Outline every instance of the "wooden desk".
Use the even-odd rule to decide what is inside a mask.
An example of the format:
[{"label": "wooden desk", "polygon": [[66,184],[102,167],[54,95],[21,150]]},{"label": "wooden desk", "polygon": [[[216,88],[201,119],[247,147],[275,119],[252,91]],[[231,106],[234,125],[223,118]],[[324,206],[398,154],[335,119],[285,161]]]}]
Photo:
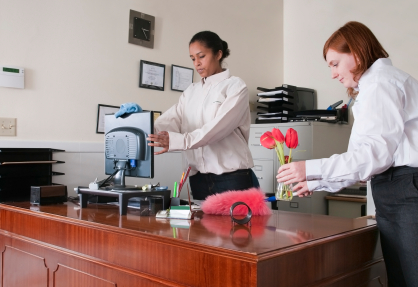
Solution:
[{"label": "wooden desk", "polygon": [[77,204],[69,202],[62,205],[31,207],[29,203],[0,204],[0,247],[2,251],[1,270],[2,286],[72,286],[115,286],[119,287],[148,286],[324,286],[386,286],[386,275],[375,221],[368,219],[350,219],[289,212],[276,212],[270,216],[253,217],[251,230],[241,226],[232,227],[230,217],[199,214],[188,228],[176,227],[178,222],[138,216],[137,211],[129,209],[127,216],[120,216],[117,207],[105,205],[91,205],[81,210]]}]

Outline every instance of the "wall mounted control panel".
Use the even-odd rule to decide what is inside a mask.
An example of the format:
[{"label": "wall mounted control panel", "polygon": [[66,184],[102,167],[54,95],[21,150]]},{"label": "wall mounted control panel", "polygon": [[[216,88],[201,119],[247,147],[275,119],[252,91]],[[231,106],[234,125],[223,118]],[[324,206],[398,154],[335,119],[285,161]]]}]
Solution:
[{"label": "wall mounted control panel", "polygon": [[24,69],[22,68],[11,66],[4,66],[0,65],[0,87],[2,87],[19,88],[24,89]]}]

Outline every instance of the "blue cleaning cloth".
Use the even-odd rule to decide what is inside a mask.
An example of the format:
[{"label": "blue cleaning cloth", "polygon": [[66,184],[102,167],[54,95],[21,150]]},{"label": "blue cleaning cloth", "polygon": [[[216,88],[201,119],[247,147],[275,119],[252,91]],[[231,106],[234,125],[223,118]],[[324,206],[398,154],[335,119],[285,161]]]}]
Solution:
[{"label": "blue cleaning cloth", "polygon": [[276,197],[274,196],[272,196],[264,199],[266,200],[264,201],[268,202],[272,202],[277,201]]},{"label": "blue cleaning cloth", "polygon": [[119,111],[115,113],[115,117],[117,118],[127,113],[141,112],[142,110],[142,109],[138,104],[134,103],[126,103],[122,104]]}]

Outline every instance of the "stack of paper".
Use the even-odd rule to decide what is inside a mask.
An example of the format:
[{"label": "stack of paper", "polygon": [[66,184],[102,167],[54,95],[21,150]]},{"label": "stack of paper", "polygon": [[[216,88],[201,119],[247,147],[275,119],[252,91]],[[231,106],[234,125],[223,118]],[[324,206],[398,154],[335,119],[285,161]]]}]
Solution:
[{"label": "stack of paper", "polygon": [[257,96],[262,97],[271,97],[278,96],[289,95],[290,92],[286,90],[283,90],[282,87],[280,87],[276,89],[278,90],[273,90],[271,91],[258,93]]},{"label": "stack of paper", "polygon": [[281,102],[279,101],[291,102],[291,99],[288,97],[284,97],[276,98],[268,97],[266,98],[262,97],[258,99],[257,102],[264,103]]}]

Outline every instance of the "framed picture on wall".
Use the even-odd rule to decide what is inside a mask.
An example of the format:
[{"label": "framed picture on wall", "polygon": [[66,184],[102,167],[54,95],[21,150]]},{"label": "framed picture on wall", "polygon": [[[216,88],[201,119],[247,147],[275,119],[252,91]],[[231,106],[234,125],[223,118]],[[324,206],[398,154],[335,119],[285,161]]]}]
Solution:
[{"label": "framed picture on wall", "polygon": [[191,84],[193,83],[193,79],[194,69],[175,65],[172,65],[171,72],[171,90],[182,92]]},{"label": "framed picture on wall", "polygon": [[[156,121],[159,116],[161,116],[162,112],[160,111],[152,111],[153,113],[154,119],[154,123]],[[150,110],[143,110],[145,112]]]},{"label": "framed picture on wall", "polygon": [[154,111],[154,123],[156,121],[159,116],[161,116],[162,112],[160,111]]},{"label": "framed picture on wall", "polygon": [[105,114],[113,114],[119,111],[120,107],[119,106],[115,106],[99,104],[98,105],[97,121],[96,128],[96,133],[100,133],[103,134],[105,130],[105,121],[104,123]]},{"label": "framed picture on wall", "polygon": [[139,87],[144,88],[156,90],[164,91],[165,71],[165,65],[157,63],[141,60],[140,63],[140,74]]}]

